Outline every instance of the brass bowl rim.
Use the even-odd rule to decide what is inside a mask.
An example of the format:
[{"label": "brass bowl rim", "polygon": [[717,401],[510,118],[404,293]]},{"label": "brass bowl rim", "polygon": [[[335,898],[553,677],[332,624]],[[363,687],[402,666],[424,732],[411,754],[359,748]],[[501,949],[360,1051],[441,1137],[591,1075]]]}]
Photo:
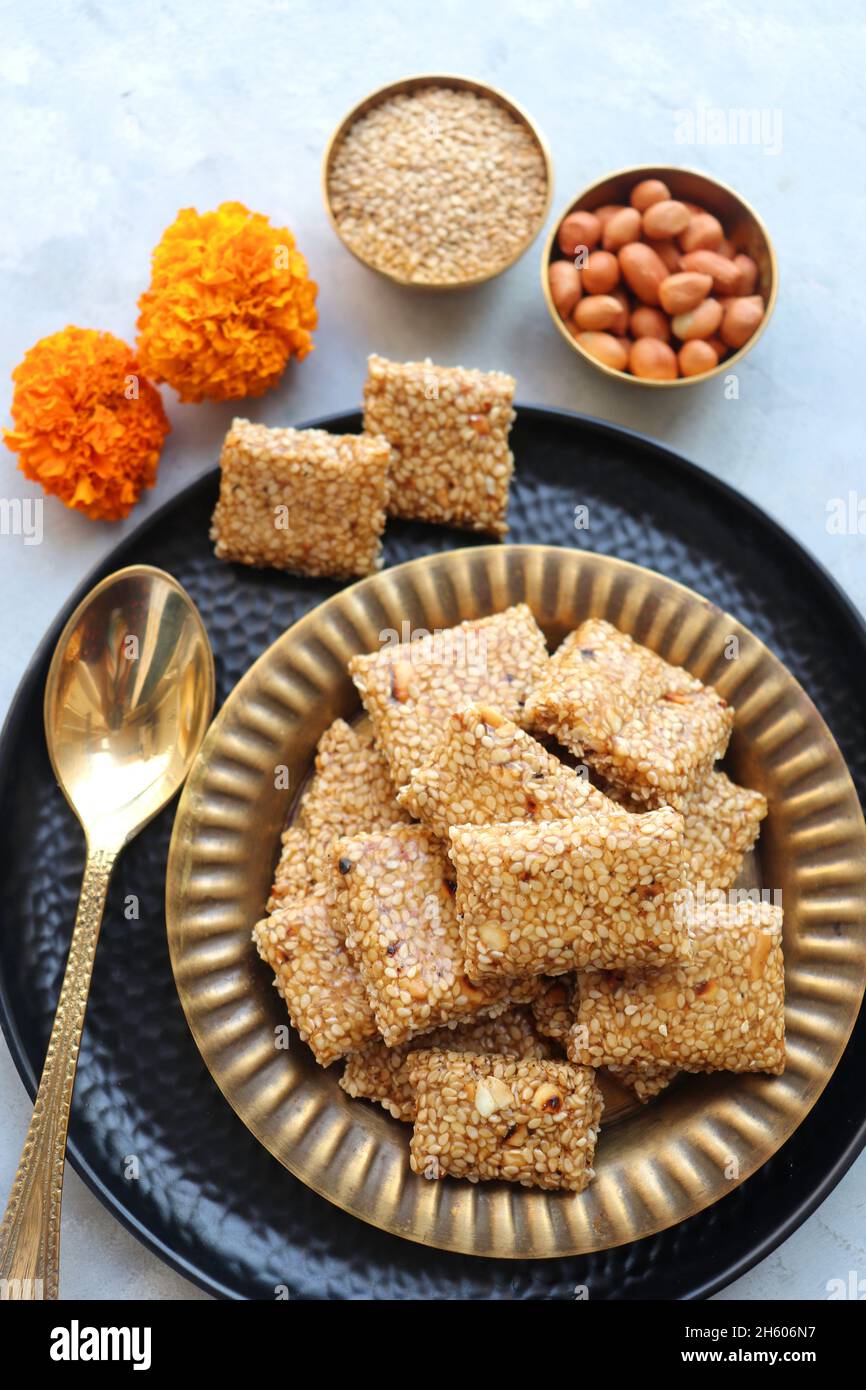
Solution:
[{"label": "brass bowl rim", "polygon": [[[322,160],[320,177],[323,199],[328,219],[342,244],[364,266],[400,286],[421,291],[442,291],[466,289],[485,283],[506,272],[527,252],[542,230],[550,210],[553,194],[553,161],[548,141],[533,118],[523,106],[501,89],[466,75],[451,73],[411,74],[376,88],[358,101],[342,119],[332,133],[326,145]],[[369,261],[347,242],[333,213],[329,188],[329,174],[336,149],[352,124],[391,96],[423,89],[428,86],[446,87],[450,85],[487,97],[505,109],[529,130],[543,158],[545,170],[546,194],[544,205],[535,225],[510,260],[498,267],[458,281],[436,282],[419,282],[380,267]]]},{"label": "brass bowl rim", "polygon": [[[323,608],[337,606],[363,586],[374,587],[384,576],[424,570],[484,553],[491,557],[559,554],[573,558],[582,554],[573,547],[542,544],[499,545],[491,544],[420,556],[358,580],[325,599],[304,614],[261,653],[235,684],[206,733],[178,802],[169,849],[166,882],[166,923],[172,970],[181,1005],[203,1061],[227,1102],[263,1147],[304,1184],[337,1207],[375,1227],[421,1245],[475,1255],[480,1258],[544,1259],[561,1258],[630,1243],[637,1237],[628,1235],[600,1242],[583,1251],[543,1250],[531,1254],[513,1249],[477,1250],[470,1241],[445,1243],[401,1226],[399,1230],[330,1191],[268,1142],[264,1123],[234,1096],[243,1087],[227,1075],[227,1066],[214,1071],[211,1065],[212,1048],[199,1025],[192,990],[185,981],[180,945],[179,916],[185,887],[177,868],[183,845],[183,823],[198,793],[195,784],[198,768],[204,767],[237,699],[254,681],[265,664],[273,660],[275,652],[315,623]],[[699,1203],[674,1221],[660,1220],[640,1233],[642,1238],[669,1229],[719,1201],[767,1162],[806,1119],[833,1076],[859,1016],[864,990],[861,984],[860,1001],[843,1036],[837,1035],[835,1048],[819,1086],[798,1109],[796,1122],[774,1135],[759,1159],[729,1180],[728,1190],[710,1202]],[[748,639],[762,659],[778,669],[804,699],[819,731],[838,759],[841,769],[841,783],[856,810],[855,822],[866,852],[866,819],[844,755],[814,702],[780,658],[752,631],[727,611],[710,604],[732,627],[732,632]],[[705,607],[709,602],[690,587],[641,565],[616,557],[587,552],[585,557],[611,570],[647,575]],[[734,1080],[748,1080],[749,1074],[733,1075]]]},{"label": "brass bowl rim", "polygon": [[[717,376],[728,373],[757,343],[766,329],[775,308],[778,295],[779,271],[775,249],[765,222],[744,196],[725,182],[703,171],[687,166],[659,165],[640,165],[614,170],[595,180],[572,199],[555,219],[543,247],[540,270],[542,291],[549,313],[560,335],[574,352],[596,369],[609,377],[635,386],[655,388],[678,388],[704,383]],[[662,177],[666,175],[687,174],[717,188],[738,202],[764,238],[770,266],[770,291],[762,321],[750,339],[732,355],[725,358],[709,371],[690,377],[678,377],[672,380],[657,380],[642,378],[600,362],[584,349],[569,332],[554,305],[549,285],[548,271],[558,229],[566,216],[585,202],[599,186],[613,179],[629,177]]]}]

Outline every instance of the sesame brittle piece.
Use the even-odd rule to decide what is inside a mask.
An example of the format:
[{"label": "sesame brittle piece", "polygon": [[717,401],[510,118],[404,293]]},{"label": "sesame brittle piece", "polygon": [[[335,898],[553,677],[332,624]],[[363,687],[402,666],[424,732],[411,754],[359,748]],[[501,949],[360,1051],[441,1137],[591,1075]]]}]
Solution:
[{"label": "sesame brittle piece", "polygon": [[516,820],[545,821],[571,816],[588,807],[612,811],[615,805],[576,770],[565,765],[534,738],[489,705],[474,704],[451,714],[441,743],[430,762],[413,770],[397,801],[444,840],[453,825],[479,825]]},{"label": "sesame brittle piece", "polygon": [[468,973],[473,976],[558,974],[576,969],[616,969],[628,966],[657,966],[689,955],[688,929],[676,910],[683,883],[682,816],[668,807],[636,816],[586,810],[567,820],[452,827],[450,855],[456,869],[458,917]]},{"label": "sesame brittle piece", "polygon": [[650,973],[597,974],[582,980],[579,1005],[567,1048],[570,1058],[581,1065],[652,1068],[661,1065],[690,1071],[783,1072],[785,1063],[784,978],[781,908],[765,901],[709,902],[691,924],[692,952],[691,960]]},{"label": "sesame brittle piece", "polygon": [[374,726],[376,741],[387,759],[395,786],[402,787],[409,779],[414,767],[430,762],[443,738],[452,712],[477,700],[495,706],[505,718],[520,721],[526,694],[548,660],[544,637],[526,604],[519,604],[502,612],[422,636],[414,641],[385,645],[378,652],[352,657],[348,668]]},{"label": "sesame brittle piece", "polygon": [[260,956],[275,971],[274,983],[286,1005],[292,1023],[303,1040],[308,1043],[318,1063],[324,1067],[362,1045],[376,1035],[376,1027],[359,974],[332,919],[323,887],[316,889],[308,898],[296,901],[256,924],[251,933]]},{"label": "sesame brittle piece", "polygon": [[417,1111],[410,1147],[410,1164],[414,1172],[432,1179],[448,1175],[473,1181],[498,1179],[550,1190],[582,1191],[594,1176],[592,1164],[603,1102],[592,1070],[549,1061],[507,1059],[495,1056],[421,1051],[413,1055],[409,1076],[416,1097]]},{"label": "sesame brittle piece", "polygon": [[536,991],[535,981],[499,977],[495,980],[472,980],[466,974],[454,900],[453,871],[442,844],[420,825],[397,826],[381,834],[339,841],[337,873],[341,875],[347,946],[356,962],[381,1034],[388,1046],[398,1046],[418,1034],[480,1014],[503,1013],[512,1003],[527,1002]]},{"label": "sesame brittle piece", "polygon": [[647,807],[669,804],[684,810],[691,792],[708,777],[716,759],[724,754],[733,725],[734,711],[712,687],[705,686],[682,668],[673,666],[602,619],[589,619],[565,638],[528,696],[525,714],[529,725],[554,735],[574,754],[584,758],[607,781]]},{"label": "sesame brittle piece", "polygon": [[534,1028],[531,1014],[527,1008],[516,1008],[492,1018],[472,1019],[453,1028],[441,1028],[417,1037],[409,1043],[390,1049],[380,1040],[374,1040],[348,1057],[340,1085],[350,1095],[377,1101],[397,1119],[411,1122],[415,1114],[415,1098],[407,1075],[412,1055],[420,1049],[448,1052],[490,1053],[505,1056],[542,1059],[550,1057],[552,1049]]}]

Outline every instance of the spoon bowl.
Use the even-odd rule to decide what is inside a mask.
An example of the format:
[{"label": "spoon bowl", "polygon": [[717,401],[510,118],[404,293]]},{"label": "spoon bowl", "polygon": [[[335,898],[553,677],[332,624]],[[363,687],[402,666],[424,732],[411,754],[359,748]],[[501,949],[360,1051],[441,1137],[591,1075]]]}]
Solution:
[{"label": "spoon bowl", "polygon": [[46,736],[55,776],[90,839],[120,846],[137,833],[172,797],[184,779],[211,717],[214,698],[214,672],[210,645],[199,614],[180,585],[170,575],[149,566],[134,566],[109,576],[88,595],[69,620],[58,643],[47,680],[44,705]]}]

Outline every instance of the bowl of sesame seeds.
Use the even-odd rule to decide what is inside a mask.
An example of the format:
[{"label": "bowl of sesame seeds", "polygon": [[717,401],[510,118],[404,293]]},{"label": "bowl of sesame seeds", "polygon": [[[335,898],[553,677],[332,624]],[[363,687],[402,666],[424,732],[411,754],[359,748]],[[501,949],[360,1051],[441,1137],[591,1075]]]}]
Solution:
[{"label": "bowl of sesame seeds", "polygon": [[528,114],[505,94],[473,79],[450,75],[428,75],[402,79],[373,92],[351,110],[336,129],[325,151],[322,174],[325,207],[339,238],[361,262],[399,284],[439,290],[477,285],[507,270],[529,248],[543,226],[552,198],[552,162],[545,139]]}]

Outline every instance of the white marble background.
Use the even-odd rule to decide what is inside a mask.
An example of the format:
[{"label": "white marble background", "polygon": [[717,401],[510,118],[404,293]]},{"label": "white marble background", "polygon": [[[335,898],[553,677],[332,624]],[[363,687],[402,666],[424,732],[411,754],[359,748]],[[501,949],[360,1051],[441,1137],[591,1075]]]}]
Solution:
[{"label": "white marble background", "polygon": [[[863,452],[864,188],[864,12],[853,0],[789,0],[626,3],[622,0],[337,0],[248,0],[241,6],[206,0],[140,4],[2,2],[0,176],[1,382],[33,341],[72,322],[133,338],[137,297],[147,283],[149,252],[179,207],[238,199],[293,229],[321,288],[317,351],[251,411],[271,423],[288,423],[358,403],[367,351],[511,370],[519,380],[519,399],[587,411],[658,436],[733,484],[771,513],[824,562],[862,610],[866,610],[865,536],[827,531],[828,502],[866,487]],[[327,223],[318,185],[325,140],[348,107],[373,87],[415,71],[466,72],[501,86],[532,111],[551,143],[556,167],[555,210],[590,179],[622,165],[645,162],[693,163],[733,184],[762,212],[776,243],[783,287],[773,323],[740,372],[740,399],[725,400],[720,383],[673,393],[641,391],[607,381],[575,359],[549,323],[538,287],[539,245],[493,285],[458,297],[424,297],[402,292],[367,272],[344,251]],[[42,545],[0,535],[0,708],[5,709],[40,636],[75,586],[128,527],[214,463],[232,406],[179,406],[166,391],[174,429],[164,453],[158,485],[124,526],[94,524],[47,501]],[[861,1159],[819,1211],[770,1258],[719,1296],[726,1298],[825,1299],[828,1280],[866,1274],[865,1157]],[[82,1299],[203,1297],[129,1236],[69,1172],[64,1202],[63,1295]],[[674,139],[680,112],[757,109],[781,124],[781,149],[758,143],[684,147]],[[30,1109],[4,1046],[0,1052],[0,1197],[5,1201]],[[38,495],[0,452],[0,495]]]}]

